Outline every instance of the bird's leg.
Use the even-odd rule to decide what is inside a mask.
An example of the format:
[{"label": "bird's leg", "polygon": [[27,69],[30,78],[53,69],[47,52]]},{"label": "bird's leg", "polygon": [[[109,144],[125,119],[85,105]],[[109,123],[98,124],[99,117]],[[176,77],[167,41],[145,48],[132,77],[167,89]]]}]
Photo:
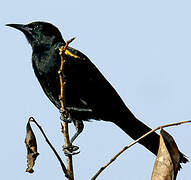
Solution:
[{"label": "bird's leg", "polygon": [[82,120],[73,120],[74,125],[76,129],[76,133],[74,135],[71,139],[71,143],[75,142],[74,141],[83,130],[84,129],[84,125]]},{"label": "bird's leg", "polygon": [[63,148],[65,155],[74,155],[79,153],[81,151],[75,152],[76,151],[80,148],[77,146],[72,145],[72,144],[74,141],[83,130],[84,126],[83,121],[81,120],[74,120],[73,118],[73,122],[76,129],[76,132],[73,137],[72,136],[70,143],[71,141],[71,145],[69,147],[63,146]]}]

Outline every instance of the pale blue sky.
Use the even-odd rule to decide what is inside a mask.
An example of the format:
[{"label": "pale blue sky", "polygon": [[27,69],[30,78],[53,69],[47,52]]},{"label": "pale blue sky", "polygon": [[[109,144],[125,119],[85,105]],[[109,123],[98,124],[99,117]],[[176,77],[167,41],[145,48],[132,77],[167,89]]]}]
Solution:
[{"label": "pale blue sky", "polygon": [[[71,1],[60,0],[48,1],[38,0],[28,1],[20,0],[16,1],[6,0],[1,3],[0,12],[1,55],[0,67],[1,95],[1,126],[0,130],[1,144],[1,175],[1,179],[35,180],[50,179],[65,179],[57,161],[36,127],[33,126],[37,136],[40,156],[38,158],[32,175],[25,173],[26,165],[26,152],[24,142],[26,122],[29,116],[34,116],[42,126],[60,154],[65,159],[61,147],[64,143],[60,128],[59,115],[58,111],[49,101],[42,91],[38,82],[34,75],[31,64],[31,48],[23,34],[4,25],[8,23],[27,23],[38,20],[50,22],[58,26],[66,40],[72,37],[78,37],[71,46],[84,52],[100,70],[115,88],[133,113],[152,128],[162,124],[191,119],[191,85],[190,81],[191,73],[191,1],[161,0],[162,1],[144,0],[131,1],[123,0],[113,1],[105,0],[87,1],[89,0]],[[84,131],[74,143],[80,147],[81,153],[74,157],[74,167],[76,180],[83,180],[90,179],[102,165],[109,161],[112,156],[132,141],[123,131],[111,123],[93,121],[86,123]],[[99,176],[98,180],[116,179],[125,180],[150,179],[155,158],[151,153],[139,145],[135,145],[125,153]],[[191,150],[190,137],[191,125],[183,125],[179,127],[172,127],[167,129],[174,137],[181,151],[191,158]],[[178,175],[178,179],[190,180],[191,163],[187,163]]]}]

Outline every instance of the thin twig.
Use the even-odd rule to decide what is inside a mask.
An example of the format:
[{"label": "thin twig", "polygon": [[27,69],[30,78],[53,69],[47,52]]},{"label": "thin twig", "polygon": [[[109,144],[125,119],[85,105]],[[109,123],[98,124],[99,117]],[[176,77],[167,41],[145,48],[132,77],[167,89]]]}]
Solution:
[{"label": "thin twig", "polygon": [[61,158],[51,143],[44,132],[44,130],[42,128],[33,117],[30,117],[29,120],[29,122],[34,122],[37,126],[41,132],[45,139],[45,140],[52,150],[60,163],[61,166],[64,173],[66,177],[69,177],[68,174],[67,170]]},{"label": "thin twig", "polygon": [[[59,98],[61,106],[61,110],[62,110],[64,116],[67,117],[68,115],[68,113],[65,107],[66,107],[65,96],[65,92],[66,82],[63,77],[65,75],[63,74],[65,59],[65,52],[68,46],[75,38],[71,38],[73,39],[68,40],[64,46],[61,46],[61,48],[59,48],[59,53],[61,60],[60,68],[58,72],[60,81],[60,94]],[[68,124],[67,122],[63,122],[62,127],[62,131],[64,135],[65,145],[65,147],[67,147],[71,146],[70,140],[69,139]],[[68,174],[71,175],[67,178],[70,180],[74,180],[73,167],[72,159],[72,155],[67,155],[67,166]]]},{"label": "thin twig", "polygon": [[162,128],[173,126],[176,126],[187,123],[191,123],[191,120],[187,120],[189,121],[185,121],[174,123],[168,124],[160,126],[152,130],[151,130],[139,138],[123,148],[123,149],[114,156],[110,161],[100,168],[98,172],[93,176],[91,180],[95,180],[102,171],[107,167],[114,161],[118,158],[119,154],[120,155],[126,150],[138,142],[142,139],[149,135],[150,134]]}]

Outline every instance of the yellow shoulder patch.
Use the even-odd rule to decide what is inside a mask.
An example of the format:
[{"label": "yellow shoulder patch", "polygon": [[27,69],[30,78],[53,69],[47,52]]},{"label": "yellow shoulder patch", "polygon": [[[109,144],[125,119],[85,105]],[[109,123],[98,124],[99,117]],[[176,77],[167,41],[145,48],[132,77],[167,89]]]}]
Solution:
[{"label": "yellow shoulder patch", "polygon": [[66,49],[65,54],[71,56],[75,58],[80,58],[80,57],[70,52],[70,51]]}]

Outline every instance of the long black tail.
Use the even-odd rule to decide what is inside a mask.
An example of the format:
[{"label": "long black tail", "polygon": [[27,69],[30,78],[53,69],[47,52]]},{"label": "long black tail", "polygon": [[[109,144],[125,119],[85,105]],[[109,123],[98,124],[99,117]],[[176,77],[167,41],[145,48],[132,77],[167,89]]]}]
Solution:
[{"label": "long black tail", "polygon": [[[113,122],[119,127],[134,140],[138,139],[140,137],[151,130],[150,128],[140,121],[130,113],[130,112],[127,108],[126,116],[123,115],[122,120],[120,117],[120,120]],[[154,154],[157,155],[158,150],[159,146],[159,136],[157,133],[153,132],[138,142],[141,144],[150,151]],[[181,162],[185,163],[188,161],[182,153],[180,151],[180,164]]]}]

